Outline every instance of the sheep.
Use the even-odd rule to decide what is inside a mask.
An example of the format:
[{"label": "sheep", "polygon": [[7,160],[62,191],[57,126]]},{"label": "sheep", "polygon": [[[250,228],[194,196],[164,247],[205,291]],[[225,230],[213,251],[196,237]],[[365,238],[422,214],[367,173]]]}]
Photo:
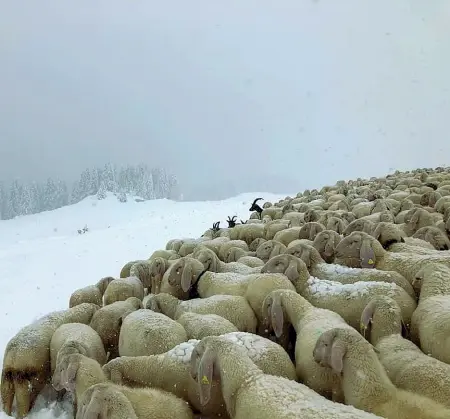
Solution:
[{"label": "sheep", "polygon": [[345,284],[335,281],[325,280],[319,279],[309,275],[306,265],[304,261],[291,255],[281,255],[268,262],[262,271],[267,272],[286,272],[285,275],[289,275],[298,293],[300,294],[316,307],[329,309],[334,311],[343,317],[348,324],[355,328],[359,327],[360,317],[363,310],[372,297],[379,295],[387,295],[393,298],[400,306],[402,310],[402,314],[406,324],[410,324],[411,317],[417,305],[415,299],[411,296],[402,288],[394,283],[365,281],[358,281],[354,283]]},{"label": "sheep", "polygon": [[16,413],[19,418],[25,417],[34,405],[36,398],[47,382],[50,376],[50,341],[55,330],[62,324],[76,322],[86,324],[90,322],[94,314],[100,307],[90,303],[83,303],[65,310],[51,312],[29,325],[22,328],[7,344],[4,353],[1,386],[1,399],[4,411],[7,415],[11,416],[14,396],[16,396]]},{"label": "sheep", "polygon": [[253,240],[249,245],[249,251],[254,252],[256,252],[256,250],[259,246],[262,243],[268,240],[264,239],[266,238],[262,238],[261,237]]},{"label": "sheep", "polygon": [[260,268],[251,268],[246,265],[236,262],[225,263],[219,260],[219,259],[215,253],[209,249],[205,247],[198,247],[194,253],[193,257],[202,263],[205,271],[207,270],[215,272],[233,272],[243,274],[247,274],[259,272]]},{"label": "sheep", "polygon": [[88,325],[81,323],[65,323],[57,328],[53,334],[50,343],[51,372],[53,373],[58,362],[63,356],[72,353],[80,353],[96,360],[102,365],[106,362],[106,353],[101,339],[97,332]]},{"label": "sheep", "polygon": [[226,262],[226,261],[229,251],[230,248],[239,248],[246,252],[248,252],[248,246],[246,242],[242,240],[229,240],[226,242],[222,243],[219,247],[218,253],[217,254],[220,260]]},{"label": "sheep", "polygon": [[362,337],[357,331],[350,328],[334,328],[321,334],[316,343],[313,353],[314,359],[322,365],[332,369],[335,373],[341,375],[342,387],[344,391],[345,403],[359,409],[379,415],[386,418],[409,419],[442,419],[450,417],[450,410],[444,406],[420,395],[396,388],[389,379],[386,372],[378,359],[373,346]]},{"label": "sheep", "polygon": [[418,229],[411,237],[423,240],[431,244],[433,248],[440,251],[449,250],[450,248],[450,241],[446,234],[437,227],[433,226],[428,226]]},{"label": "sheep", "polygon": [[[189,294],[189,288],[184,289],[180,284],[197,281],[198,277],[205,272],[206,268],[200,261],[192,257],[186,256],[176,260],[176,262],[170,266],[163,276],[161,284],[158,290],[163,293],[168,293],[180,299],[185,300],[191,298],[195,298],[197,294]],[[218,259],[214,252],[208,249],[208,254],[217,260]]]},{"label": "sheep", "polygon": [[251,307],[245,298],[241,296],[223,295],[216,295],[206,298],[197,298],[185,301],[178,299],[170,294],[160,293],[149,299],[145,308],[164,314],[174,320],[177,320],[184,312],[194,312],[200,314],[216,314],[221,316],[228,320],[236,326],[239,331],[255,333],[257,325],[257,319]]},{"label": "sheep", "polygon": [[337,232],[330,230],[324,230],[318,234],[313,241],[313,245],[317,250],[325,262],[332,263],[334,259],[334,250],[337,245],[341,240],[341,236]]},{"label": "sheep", "polygon": [[210,403],[202,406],[199,401],[199,392],[189,373],[189,362],[192,350],[199,341],[192,339],[176,346],[163,354],[133,357],[123,356],[110,361],[102,368],[107,379],[118,385],[126,385],[132,387],[152,387],[171,392],[176,396],[190,403],[195,409],[205,415],[223,416],[227,419],[227,414],[220,389],[217,384],[213,384]]},{"label": "sheep", "polygon": [[190,368],[192,377],[197,383],[201,405],[207,404],[211,399],[213,386],[215,377],[220,377],[219,381],[228,413],[231,418],[238,419],[251,419],[274,418],[284,419],[300,417],[306,419],[328,418],[339,419],[361,419],[378,417],[358,410],[351,406],[347,406],[329,401],[306,386],[289,379],[264,373],[251,359],[246,353],[245,349],[221,336],[210,336],[201,340],[192,351]]},{"label": "sheep", "polygon": [[175,250],[161,249],[154,251],[151,255],[148,260],[150,262],[155,259],[159,257],[160,257],[169,261],[176,259],[178,259],[180,256]]},{"label": "sheep", "polygon": [[90,325],[99,335],[101,338],[105,349],[109,355],[109,360],[117,356],[118,356],[118,345],[120,329],[122,324],[122,316],[125,314],[136,310],[142,308],[142,301],[135,297],[131,297],[124,301],[119,301],[103,307],[98,310],[92,317]]},{"label": "sheep", "polygon": [[430,398],[437,402],[450,407],[450,365],[424,354],[414,343],[402,337],[403,325],[400,309],[396,302],[388,297],[376,297],[370,301],[364,310],[361,317],[361,331],[365,336],[365,330],[369,331],[368,339],[376,349],[378,357],[389,378],[396,387],[416,393]]},{"label": "sheep", "polygon": [[156,257],[149,261],[149,273],[151,286],[148,292],[156,294],[160,292],[161,285],[163,277],[166,272],[169,268],[171,266],[177,262],[181,257],[172,260],[168,260],[161,257]]},{"label": "sheep", "polygon": [[256,257],[260,259],[264,262],[268,261],[272,257],[278,255],[282,253],[286,250],[286,246],[282,243],[278,241],[274,240],[269,240],[259,245],[256,251]]},{"label": "sheep", "polygon": [[291,223],[289,220],[282,219],[280,220],[274,220],[269,222],[265,224],[264,228],[265,234],[265,238],[268,240],[272,240],[277,232],[285,229],[289,228]]},{"label": "sheep", "polygon": [[376,268],[381,270],[396,271],[405,277],[411,284],[415,275],[424,264],[431,263],[443,263],[450,267],[450,254],[446,255],[442,252],[436,251],[436,254],[431,254],[423,255],[412,253],[395,253],[386,251],[376,239],[368,234],[363,232],[353,232],[339,243],[335,250],[335,262],[345,266],[357,268]]},{"label": "sheep", "polygon": [[130,270],[133,265],[138,262],[148,262],[145,260],[134,260],[127,262],[121,269],[119,277],[122,278],[126,278],[130,276]]},{"label": "sheep", "polygon": [[119,386],[112,383],[107,382],[94,385],[84,393],[76,418],[79,419],[88,419],[100,417],[115,419],[131,419],[135,418],[144,419],[194,419],[193,413],[189,406],[186,402],[169,392],[153,388],[129,388],[125,386]]},{"label": "sheep", "polygon": [[394,252],[413,252],[423,254],[435,254],[433,246],[429,243],[415,238],[405,237],[404,233],[397,225],[390,223],[380,222],[373,231],[371,235],[380,242],[384,249]]},{"label": "sheep", "polygon": [[275,290],[268,294],[263,303],[263,310],[266,327],[271,327],[279,339],[283,331],[284,326],[288,323],[294,327],[296,334],[295,352],[296,370],[298,376],[301,381],[316,392],[336,402],[343,402],[343,393],[340,383],[340,377],[328,369],[320,366],[314,361],[313,350],[319,333],[334,327],[350,327],[340,315],[330,310],[315,307],[295,291],[287,290]]},{"label": "sheep", "polygon": [[424,352],[443,362],[450,364],[450,267],[440,264],[434,264],[430,265],[426,265],[416,273],[414,284],[420,291],[419,302],[417,308],[413,314],[411,321],[411,337],[413,342],[417,343]]},{"label": "sheep", "polygon": [[187,312],[178,317],[177,322],[181,324],[186,331],[188,339],[201,339],[204,337],[214,335],[220,335],[231,332],[238,332],[238,329],[229,321],[221,316],[214,314],[200,314],[192,312]]},{"label": "sheep", "polygon": [[187,340],[187,336],[186,332],[181,324],[160,313],[145,309],[141,309],[122,315],[122,324],[120,330],[118,347],[120,356],[142,356],[156,354],[165,352],[178,344]]},{"label": "sheep", "polygon": [[238,259],[237,258],[236,262],[249,266],[251,268],[258,268],[263,266],[264,264],[264,262],[260,259],[256,257],[252,256],[243,256]]},{"label": "sheep", "polygon": [[334,231],[339,234],[342,234],[346,227],[347,227],[349,223],[337,217],[333,216],[329,218],[328,219],[325,228],[325,230],[329,230]]},{"label": "sheep", "polygon": [[371,234],[375,228],[375,223],[369,220],[360,219],[356,219],[350,223],[349,224],[345,229],[343,232],[343,237],[347,236],[353,232],[356,231],[362,231]]},{"label": "sheep", "polygon": [[106,288],[109,284],[115,278],[111,277],[105,277],[101,279],[94,285],[87,286],[83,288],[78,289],[72,293],[69,302],[69,308],[71,308],[82,303],[92,303],[102,307],[103,303],[103,296]]},{"label": "sheep", "polygon": [[[106,306],[118,301],[124,301],[130,297],[135,297],[142,300],[144,296],[144,285],[140,279],[134,276],[129,276],[131,277],[116,279],[109,283],[104,294],[104,305]],[[148,286],[152,286],[149,283]]]},{"label": "sheep", "polygon": [[351,268],[337,264],[329,264],[324,261],[317,250],[313,247],[306,244],[297,247],[296,253],[290,253],[304,261],[311,275],[319,279],[339,282],[343,284],[353,284],[360,281],[380,282],[393,283],[404,289],[414,300],[416,295],[411,283],[406,280],[402,275],[395,271],[384,271],[376,269],[358,268]]},{"label": "sheep", "polygon": [[291,227],[277,232],[274,236],[273,240],[274,240],[281,243],[286,246],[291,242],[294,240],[299,239],[300,232],[302,228],[303,227]]},{"label": "sheep", "polygon": [[420,207],[411,209],[408,214],[405,215],[405,222],[403,226],[402,226],[407,236],[411,236],[421,228],[427,226],[431,226],[441,219],[441,214],[435,212],[439,217],[439,218]]},{"label": "sheep", "polygon": [[52,377],[52,386],[57,392],[68,391],[73,394],[73,400],[74,410],[76,413],[78,404],[86,390],[94,384],[101,383],[106,381],[106,377],[102,369],[102,365],[96,360],[80,353],[66,353],[58,359],[55,370]]},{"label": "sheep", "polygon": [[265,238],[264,224],[260,223],[245,224],[237,225],[230,230],[230,240],[243,240],[250,246],[253,240],[260,238]]}]

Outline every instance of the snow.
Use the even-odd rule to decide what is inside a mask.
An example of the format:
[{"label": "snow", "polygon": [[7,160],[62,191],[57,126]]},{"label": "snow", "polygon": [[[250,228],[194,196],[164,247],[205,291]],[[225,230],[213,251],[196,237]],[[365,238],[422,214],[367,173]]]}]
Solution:
[{"label": "snow", "polygon": [[[148,258],[156,249],[164,249],[169,239],[187,237],[197,238],[216,221],[221,220],[221,225],[226,226],[226,217],[236,215],[238,219],[247,219],[250,214],[248,210],[254,198],[261,196],[272,203],[286,196],[257,192],[243,194],[221,201],[205,202],[177,202],[166,199],[138,202],[131,199],[122,204],[109,192],[106,199],[100,201],[93,195],[76,204],[59,209],[0,222],[0,277],[2,281],[2,291],[0,295],[0,312],[4,319],[0,332],[0,344],[3,352],[8,341],[23,327],[52,311],[68,308],[69,297],[75,289],[94,284],[101,278],[107,276],[118,276],[123,265],[130,260]],[[29,418],[56,418],[62,419],[74,417],[59,405],[45,406],[45,401],[40,397]],[[87,224],[89,232],[82,234],[76,232]],[[7,417],[4,413],[0,413],[0,419]]]}]

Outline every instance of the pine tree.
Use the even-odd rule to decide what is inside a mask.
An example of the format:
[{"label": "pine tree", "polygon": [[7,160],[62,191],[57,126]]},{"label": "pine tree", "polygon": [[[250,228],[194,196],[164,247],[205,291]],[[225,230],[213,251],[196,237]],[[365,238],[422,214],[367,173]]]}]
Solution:
[{"label": "pine tree", "polygon": [[106,199],[107,195],[107,193],[106,182],[104,181],[101,182],[100,187],[97,193],[97,199],[100,200]]}]

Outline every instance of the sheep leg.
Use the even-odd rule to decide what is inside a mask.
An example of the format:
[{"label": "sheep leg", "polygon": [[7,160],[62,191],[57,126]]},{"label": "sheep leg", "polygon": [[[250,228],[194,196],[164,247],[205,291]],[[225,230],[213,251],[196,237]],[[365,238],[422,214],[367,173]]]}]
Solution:
[{"label": "sheep leg", "polygon": [[30,381],[27,379],[19,379],[21,378],[15,380],[16,398],[16,408],[17,418],[23,419],[28,414],[31,409],[32,405],[31,398],[32,390]]},{"label": "sheep leg", "polygon": [[2,375],[1,384],[1,398],[3,409],[8,416],[11,416],[12,410],[12,406],[15,394],[14,383],[12,379],[12,375],[11,371],[3,371]]}]

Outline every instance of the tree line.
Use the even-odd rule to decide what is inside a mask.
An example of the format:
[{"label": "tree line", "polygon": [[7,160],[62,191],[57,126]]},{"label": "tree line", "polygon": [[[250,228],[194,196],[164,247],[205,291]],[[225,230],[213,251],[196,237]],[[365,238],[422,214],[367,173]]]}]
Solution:
[{"label": "tree line", "polygon": [[29,182],[23,182],[17,179],[8,184],[0,181],[0,220],[12,219],[17,216],[37,213],[56,209],[68,205],[76,203],[91,195],[97,195],[98,200],[106,198],[108,192],[114,193],[120,202],[127,202],[127,195],[138,196],[145,200],[158,199],[162,198],[177,199],[179,195],[177,178],[172,174],[168,174],[164,168],[149,168],[146,164],[132,165],[121,167],[108,163],[101,167],[86,169],[80,174],[79,179],[69,186],[61,179],[49,178],[44,182],[33,181]]}]

